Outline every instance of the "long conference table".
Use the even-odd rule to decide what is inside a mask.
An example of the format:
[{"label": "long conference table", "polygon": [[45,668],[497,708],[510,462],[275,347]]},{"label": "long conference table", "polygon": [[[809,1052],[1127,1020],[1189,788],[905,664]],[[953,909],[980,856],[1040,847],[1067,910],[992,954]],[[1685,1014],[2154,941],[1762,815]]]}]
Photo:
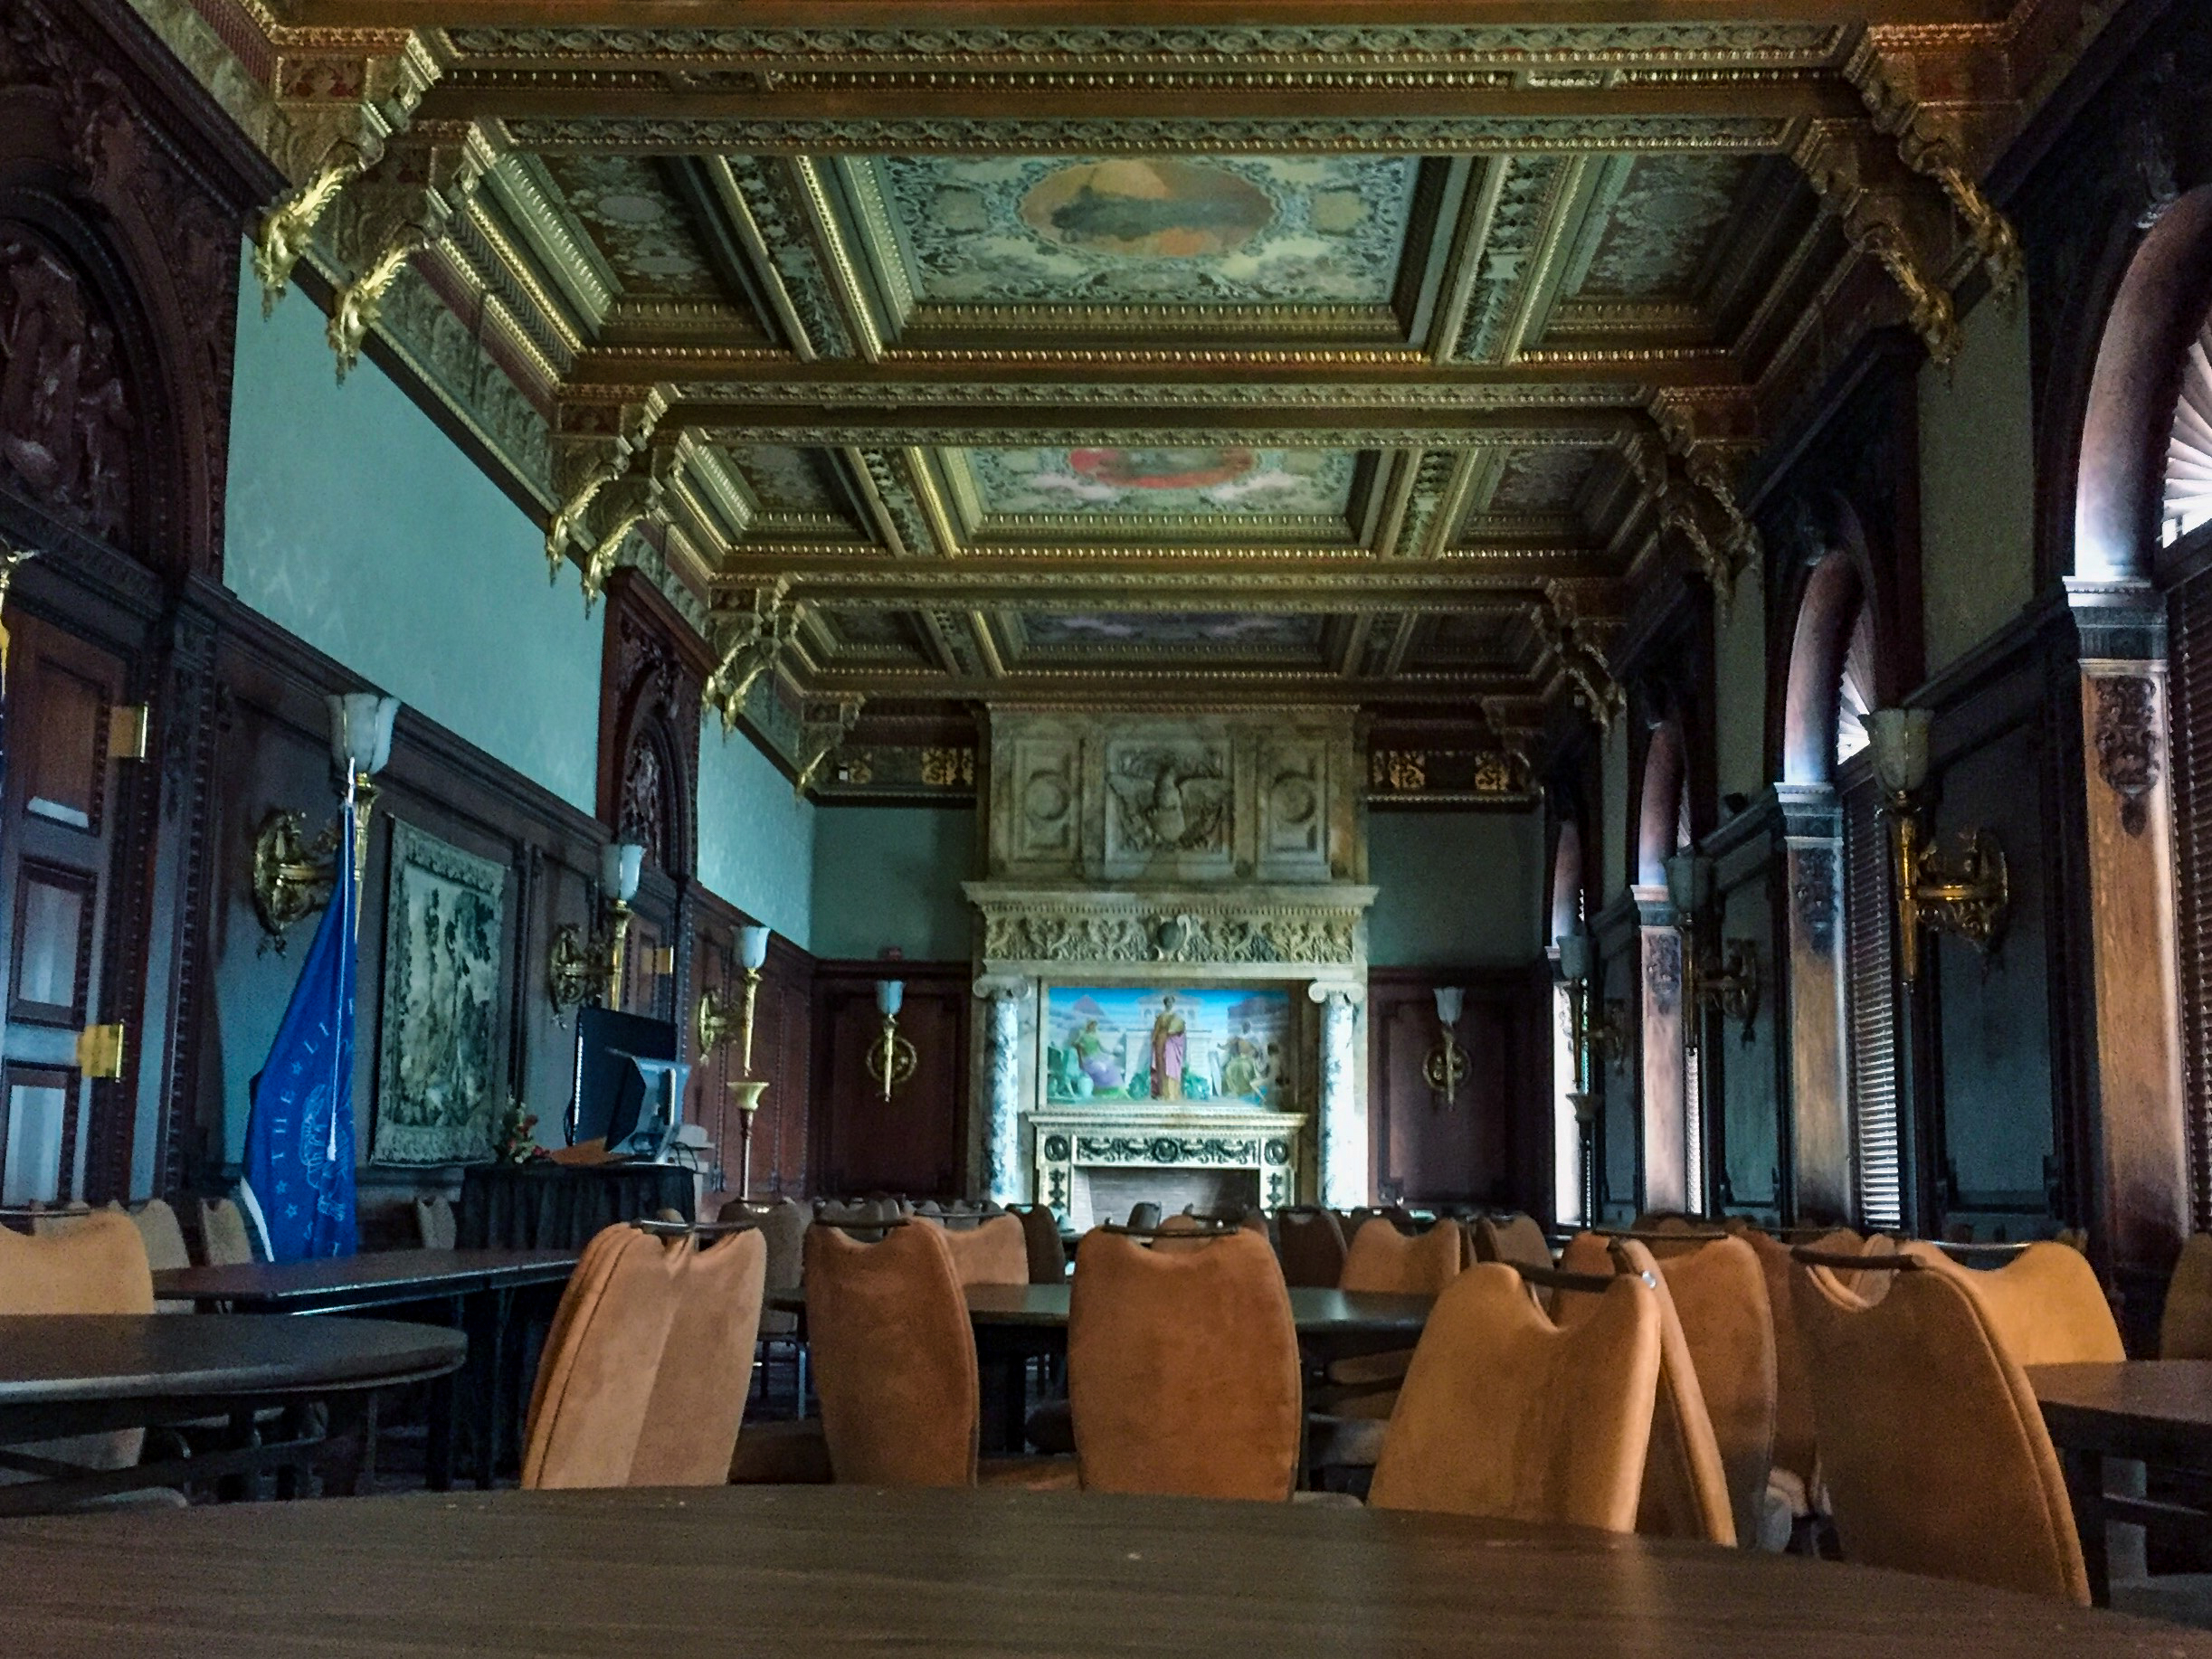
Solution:
[{"label": "long conference table", "polygon": [[682,1653],[707,1644],[729,1654],[962,1654],[1090,1655],[1483,1655],[1485,1659],[2212,1659],[2212,1635],[1951,1581],[1693,1543],[1353,1508],[992,1490],[922,1491],[829,1486],[475,1493],[0,1522],[10,1645],[43,1659],[514,1659]]}]

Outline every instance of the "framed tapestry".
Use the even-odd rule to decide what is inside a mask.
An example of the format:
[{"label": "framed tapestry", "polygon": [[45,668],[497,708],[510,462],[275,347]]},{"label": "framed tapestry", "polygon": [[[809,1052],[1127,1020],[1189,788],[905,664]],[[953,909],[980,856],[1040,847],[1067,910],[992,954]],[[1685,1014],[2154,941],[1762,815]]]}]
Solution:
[{"label": "framed tapestry", "polygon": [[381,1165],[441,1166],[490,1159],[499,1118],[496,1031],[500,981],[505,867],[460,850],[403,821],[394,819],[384,947],[378,1085],[371,1161]]}]

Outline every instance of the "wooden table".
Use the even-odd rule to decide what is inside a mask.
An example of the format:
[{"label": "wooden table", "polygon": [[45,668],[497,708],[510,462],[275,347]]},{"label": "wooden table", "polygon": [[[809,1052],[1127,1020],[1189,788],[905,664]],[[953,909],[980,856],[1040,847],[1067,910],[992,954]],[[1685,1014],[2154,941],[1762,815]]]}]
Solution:
[{"label": "wooden table", "polygon": [[42,1659],[290,1659],[310,1651],[322,1659],[512,1659],[680,1653],[709,1642],[730,1654],[963,1654],[1087,1655],[1482,1654],[1484,1659],[1576,1659],[1601,1655],[1726,1659],[2194,1659],[2212,1655],[2212,1635],[1967,1585],[1691,1543],[1519,1528],[1442,1517],[1309,1506],[997,1491],[888,1492],[850,1487],[474,1493],[0,1523],[11,1645]]},{"label": "wooden table", "polygon": [[[233,1445],[214,1454],[110,1471],[38,1469],[43,1458],[14,1456],[47,1478],[0,1486],[0,1515],[60,1508],[98,1493],[278,1471],[280,1496],[295,1490],[298,1471],[321,1464],[331,1471],[335,1486],[348,1489],[373,1468],[377,1391],[448,1375],[463,1363],[467,1345],[459,1332],[420,1324],[352,1319],[305,1321],[259,1315],[39,1315],[0,1317],[0,1446],[115,1430],[227,1418],[233,1427]],[[270,1439],[256,1436],[255,1413],[271,1407],[283,1408],[286,1429]],[[308,1435],[302,1408],[319,1401],[332,1408],[328,1433]]]},{"label": "wooden table", "polygon": [[410,1309],[427,1312],[469,1337],[470,1355],[463,1388],[446,1377],[434,1385],[427,1476],[433,1490],[451,1488],[462,1402],[471,1423],[478,1485],[489,1488],[510,1428],[519,1419],[525,1342],[510,1341],[518,1295],[540,1292],[537,1317],[543,1321],[578,1259],[577,1250],[415,1249],[287,1263],[259,1263],[163,1270],[154,1275],[155,1296],[239,1312],[303,1313]]},{"label": "wooden table", "polygon": [[2117,1458],[2212,1477],[2212,1360],[2141,1360],[2030,1367],[2027,1372],[2066,1478],[2094,1600],[2109,1606],[2110,1590],[2105,1524],[2112,1520],[2157,1525],[2185,1522],[2204,1527],[2212,1517],[2183,1506],[2107,1493],[2105,1459]]}]

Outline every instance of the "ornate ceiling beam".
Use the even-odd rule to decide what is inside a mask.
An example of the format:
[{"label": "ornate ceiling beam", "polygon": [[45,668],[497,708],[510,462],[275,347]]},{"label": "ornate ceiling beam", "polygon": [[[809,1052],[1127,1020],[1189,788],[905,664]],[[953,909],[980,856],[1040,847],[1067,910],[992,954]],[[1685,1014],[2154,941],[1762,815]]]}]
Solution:
[{"label": "ornate ceiling beam", "polygon": [[751,614],[765,584],[774,583],[774,592],[816,604],[880,610],[994,606],[1163,611],[1248,609],[1290,613],[1362,614],[1418,610],[1438,612],[1497,612],[1556,588],[1591,605],[1610,604],[1619,586],[1602,563],[1590,555],[1558,555],[1520,561],[1458,559],[1424,564],[1353,558],[1270,568],[1225,556],[1210,563],[1157,561],[1134,567],[1125,557],[1088,564],[976,556],[940,564],[848,555],[755,565],[732,560],[712,583],[717,611]]},{"label": "ornate ceiling beam", "polygon": [[1733,389],[1744,384],[1741,366],[1724,348],[1609,348],[1555,353],[1510,365],[1438,364],[1411,350],[1330,349],[1023,348],[887,352],[874,364],[844,359],[802,362],[788,353],[670,344],[581,350],[566,380],[577,387],[670,384],[685,401],[779,399],[847,407],[856,403],[907,403],[929,397],[1030,406],[1053,400],[1139,403],[1165,386],[1181,389],[1177,401],[1208,401],[1228,405],[1304,399],[1342,406],[1347,395],[1364,404],[1425,406],[1454,419],[1457,409],[1536,404],[1564,397],[1580,403],[1641,403],[1661,387]]},{"label": "ornate ceiling beam", "polygon": [[1552,405],[1443,410],[1414,400],[1382,405],[1253,403],[1237,407],[1234,421],[1218,405],[1137,402],[1123,403],[965,404],[916,399],[897,403],[679,402],[672,404],[662,424],[669,431],[688,430],[745,440],[810,446],[917,447],[945,445],[1153,445],[1174,434],[1204,435],[1206,441],[1284,446],[1358,444],[1364,447],[1602,446],[1650,429],[1647,417],[1633,407]]}]

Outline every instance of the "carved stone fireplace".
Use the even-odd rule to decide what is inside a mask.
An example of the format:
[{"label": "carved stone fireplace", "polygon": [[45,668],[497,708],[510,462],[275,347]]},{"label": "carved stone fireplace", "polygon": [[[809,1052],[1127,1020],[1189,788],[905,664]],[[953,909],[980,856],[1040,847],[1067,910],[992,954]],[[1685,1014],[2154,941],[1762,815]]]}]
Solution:
[{"label": "carved stone fireplace", "polygon": [[[1144,1171],[1163,1190],[1227,1180],[1269,1206],[1312,1199],[1362,1204],[1369,1190],[1362,1007],[1366,974],[1365,914],[1372,900],[1358,815],[1351,713],[1337,710],[1185,716],[995,707],[991,715],[987,878],[965,884],[980,915],[976,1161],[994,1199],[1044,1200],[1082,1223],[1132,1202],[1124,1171]],[[1048,1055],[1066,1067],[1070,1032],[1054,1028],[1054,993],[1091,987],[1216,996],[1244,986],[1272,1001],[1282,1039],[1264,1096],[1169,1098],[1128,1098],[1115,1066],[1096,1100],[1047,1088]],[[1093,1201],[1101,1181],[1114,1203]]]}]

